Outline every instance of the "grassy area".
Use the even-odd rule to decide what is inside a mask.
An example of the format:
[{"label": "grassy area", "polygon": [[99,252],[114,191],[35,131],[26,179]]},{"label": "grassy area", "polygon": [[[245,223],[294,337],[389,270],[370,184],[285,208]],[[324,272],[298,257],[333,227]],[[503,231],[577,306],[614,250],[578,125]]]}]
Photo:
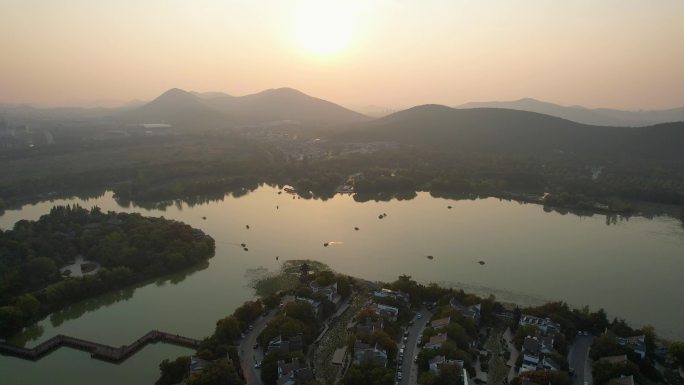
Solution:
[{"label": "grassy area", "polygon": [[503,333],[499,330],[493,330],[485,344],[485,348],[492,354],[489,363],[489,370],[487,376],[487,385],[500,385],[507,376],[509,372],[509,369],[506,365],[506,360],[501,356],[502,350],[501,339]]},{"label": "grassy area", "polygon": [[309,260],[287,260],[282,265],[280,271],[273,273],[267,273],[255,278],[251,279],[251,286],[255,289],[257,296],[266,297],[279,291],[285,291],[295,289],[300,283],[299,279],[301,272],[301,267],[304,263],[308,264],[310,270],[317,272],[325,270],[331,270],[328,266],[321,262]]},{"label": "grassy area", "polygon": [[314,365],[319,378],[323,378],[326,383],[330,384],[335,383],[338,375],[339,367],[332,365],[332,357],[336,349],[347,346],[349,337],[346,327],[351,320],[361,309],[368,299],[366,295],[353,296],[349,308],[339,317],[332,322],[328,330],[317,346],[315,353],[315,360]]}]

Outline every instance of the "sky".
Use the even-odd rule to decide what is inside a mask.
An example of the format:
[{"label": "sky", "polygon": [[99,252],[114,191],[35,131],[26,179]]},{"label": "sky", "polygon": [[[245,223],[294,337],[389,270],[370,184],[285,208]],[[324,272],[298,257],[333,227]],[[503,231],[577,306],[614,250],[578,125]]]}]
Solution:
[{"label": "sky", "polygon": [[236,96],[286,86],[350,107],[373,105],[397,108],[429,103],[456,105],[472,101],[512,100],[529,97],[566,105],[631,109],[651,109],[684,106],[684,0],[277,0],[0,0],[0,103],[28,103],[44,106],[108,104],[136,99],[150,100],[172,87],[198,91],[222,91]]}]

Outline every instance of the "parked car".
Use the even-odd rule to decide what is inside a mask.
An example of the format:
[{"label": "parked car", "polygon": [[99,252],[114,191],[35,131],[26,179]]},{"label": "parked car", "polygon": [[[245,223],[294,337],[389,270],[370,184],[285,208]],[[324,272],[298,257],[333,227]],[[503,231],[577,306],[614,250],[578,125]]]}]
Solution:
[{"label": "parked car", "polygon": [[260,362],[262,361],[257,361],[254,366],[254,367],[258,369],[261,368],[262,363]]},{"label": "parked car", "polygon": [[258,343],[255,343],[253,346],[254,349],[257,349],[259,347]]}]

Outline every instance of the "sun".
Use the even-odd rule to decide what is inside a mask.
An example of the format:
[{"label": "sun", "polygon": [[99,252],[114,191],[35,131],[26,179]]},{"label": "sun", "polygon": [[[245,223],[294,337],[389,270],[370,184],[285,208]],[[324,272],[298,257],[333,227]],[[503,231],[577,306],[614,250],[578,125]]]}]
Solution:
[{"label": "sun", "polygon": [[308,53],[318,56],[327,57],[340,54],[350,46],[354,33],[354,19],[353,11],[344,1],[332,0],[302,0],[298,6],[295,22],[296,38],[300,47]]}]

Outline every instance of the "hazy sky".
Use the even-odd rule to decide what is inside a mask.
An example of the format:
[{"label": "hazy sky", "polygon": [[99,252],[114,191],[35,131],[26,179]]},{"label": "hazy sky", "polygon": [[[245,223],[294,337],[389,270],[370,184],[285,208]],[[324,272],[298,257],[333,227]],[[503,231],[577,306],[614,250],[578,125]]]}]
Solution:
[{"label": "hazy sky", "polygon": [[149,100],[171,87],[200,91],[223,91],[236,96],[285,85],[353,108],[370,104],[394,107],[428,103],[455,105],[470,101],[503,100],[531,97],[563,104],[580,104],[592,107],[661,108],[684,105],[684,0],[376,0],[306,1],[284,0],[0,0],[0,103],[26,102],[49,105],[70,105],[96,100]]}]

